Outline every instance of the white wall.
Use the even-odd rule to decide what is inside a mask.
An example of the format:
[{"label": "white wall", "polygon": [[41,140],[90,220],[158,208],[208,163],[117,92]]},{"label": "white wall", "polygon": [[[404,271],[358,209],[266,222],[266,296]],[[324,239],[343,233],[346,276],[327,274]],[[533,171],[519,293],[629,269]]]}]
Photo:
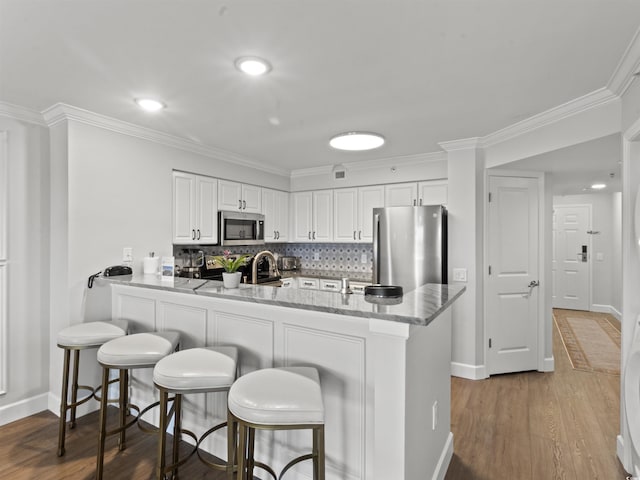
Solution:
[{"label": "white wall", "polygon": [[613,272],[612,285],[612,306],[618,312],[622,313],[622,280],[623,276],[622,272],[623,268],[622,253],[622,192],[617,192],[613,194],[612,203],[613,236],[612,243],[613,247],[612,254],[612,268]]},{"label": "white wall", "polygon": [[[614,277],[621,276],[620,265],[620,257],[616,257],[615,239],[620,239],[621,216],[614,220],[614,214],[616,210],[616,204],[614,194],[599,193],[595,194],[557,196],[553,198],[554,205],[591,205],[591,229],[601,233],[591,235],[591,264],[592,276],[590,297],[591,301],[590,310],[595,311],[608,311],[613,308],[619,315],[621,307],[618,303],[617,309],[614,297]],[[598,252],[604,256],[602,262],[596,259]],[[610,313],[614,313],[613,309]]]},{"label": "white wall", "polygon": [[46,128],[5,116],[0,116],[0,130],[7,133],[8,187],[8,220],[7,224],[8,240],[8,291],[7,300],[8,304],[7,327],[8,367],[7,392],[0,397],[0,425],[43,409],[46,405],[46,395],[49,390],[48,374],[49,338],[48,317],[49,253],[49,198],[48,134]]}]

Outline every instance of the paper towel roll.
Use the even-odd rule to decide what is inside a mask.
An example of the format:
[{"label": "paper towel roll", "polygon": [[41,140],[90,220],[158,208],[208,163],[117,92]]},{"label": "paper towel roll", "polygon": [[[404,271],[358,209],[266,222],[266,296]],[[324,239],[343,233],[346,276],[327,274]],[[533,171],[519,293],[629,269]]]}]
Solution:
[{"label": "paper towel roll", "polygon": [[160,257],[144,257],[143,262],[143,270],[144,274],[157,274],[159,271]]}]

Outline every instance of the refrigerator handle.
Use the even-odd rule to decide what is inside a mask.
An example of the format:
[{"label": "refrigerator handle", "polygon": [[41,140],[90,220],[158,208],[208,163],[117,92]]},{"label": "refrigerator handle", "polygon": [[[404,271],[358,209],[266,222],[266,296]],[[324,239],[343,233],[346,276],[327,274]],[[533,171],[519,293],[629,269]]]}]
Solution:
[{"label": "refrigerator handle", "polygon": [[373,283],[375,284],[379,283],[378,273],[379,267],[379,255],[380,251],[379,246],[380,224],[380,214],[374,214],[373,219]]}]

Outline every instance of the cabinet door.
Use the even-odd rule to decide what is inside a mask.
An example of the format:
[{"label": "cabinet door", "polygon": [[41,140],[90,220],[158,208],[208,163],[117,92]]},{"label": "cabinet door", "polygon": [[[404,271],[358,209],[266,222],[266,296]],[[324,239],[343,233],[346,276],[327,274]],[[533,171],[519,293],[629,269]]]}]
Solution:
[{"label": "cabinet door", "polygon": [[400,206],[409,206],[416,205],[417,201],[417,184],[413,182],[407,183],[385,185],[385,207]]},{"label": "cabinet door", "polygon": [[173,243],[178,244],[191,244],[196,243],[196,175],[175,171],[173,173],[173,210],[172,214],[173,226]]},{"label": "cabinet door", "polygon": [[327,242],[333,241],[333,190],[313,191],[313,219],[312,240],[316,241]]},{"label": "cabinet door", "polygon": [[277,217],[276,206],[276,191],[274,190],[263,188],[262,191],[262,202],[263,214],[265,215],[264,224],[264,228],[265,232],[264,236],[266,242],[274,242],[277,238],[277,232],[276,228],[277,222],[276,215]]},{"label": "cabinet door", "polygon": [[312,217],[313,211],[312,207],[313,203],[313,196],[312,192],[297,192],[292,194],[291,198],[292,206],[292,218],[293,224],[292,229],[293,241],[307,242],[311,241],[312,227]]},{"label": "cabinet door", "polygon": [[218,242],[217,195],[217,179],[209,177],[197,176],[196,179],[197,205],[196,242],[203,244],[212,244]]},{"label": "cabinet door", "polygon": [[419,192],[419,205],[446,205],[447,201],[448,193],[447,180],[437,180],[433,181],[429,181],[419,182],[418,186]]},{"label": "cabinet door", "polygon": [[357,217],[358,189],[353,188],[334,189],[333,208],[334,241],[339,242],[352,242],[357,240],[358,232]]},{"label": "cabinet door", "polygon": [[281,242],[288,241],[289,237],[289,193],[280,191],[276,191],[276,220],[277,218],[276,227],[277,236],[276,240]]},{"label": "cabinet door", "polygon": [[218,208],[221,210],[226,210],[237,211],[242,210],[242,184],[224,180],[218,180]]},{"label": "cabinet door", "polygon": [[362,187],[358,189],[358,229],[357,240],[363,242],[373,242],[373,208],[385,207],[384,196],[384,186],[371,186],[369,187]]},{"label": "cabinet door", "polygon": [[262,213],[262,202],[261,187],[256,186],[252,185],[247,185],[243,184],[241,187],[241,191],[242,209],[244,212],[255,213]]}]

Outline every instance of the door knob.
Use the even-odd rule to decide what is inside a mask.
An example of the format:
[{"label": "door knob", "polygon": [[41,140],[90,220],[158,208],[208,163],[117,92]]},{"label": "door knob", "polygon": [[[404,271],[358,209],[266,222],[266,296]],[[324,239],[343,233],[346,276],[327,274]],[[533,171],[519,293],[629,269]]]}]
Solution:
[{"label": "door knob", "polygon": [[534,288],[538,286],[539,286],[539,281],[532,280],[528,285],[529,290],[526,294],[522,294],[523,299],[524,298],[528,298],[531,296],[533,289]]}]

